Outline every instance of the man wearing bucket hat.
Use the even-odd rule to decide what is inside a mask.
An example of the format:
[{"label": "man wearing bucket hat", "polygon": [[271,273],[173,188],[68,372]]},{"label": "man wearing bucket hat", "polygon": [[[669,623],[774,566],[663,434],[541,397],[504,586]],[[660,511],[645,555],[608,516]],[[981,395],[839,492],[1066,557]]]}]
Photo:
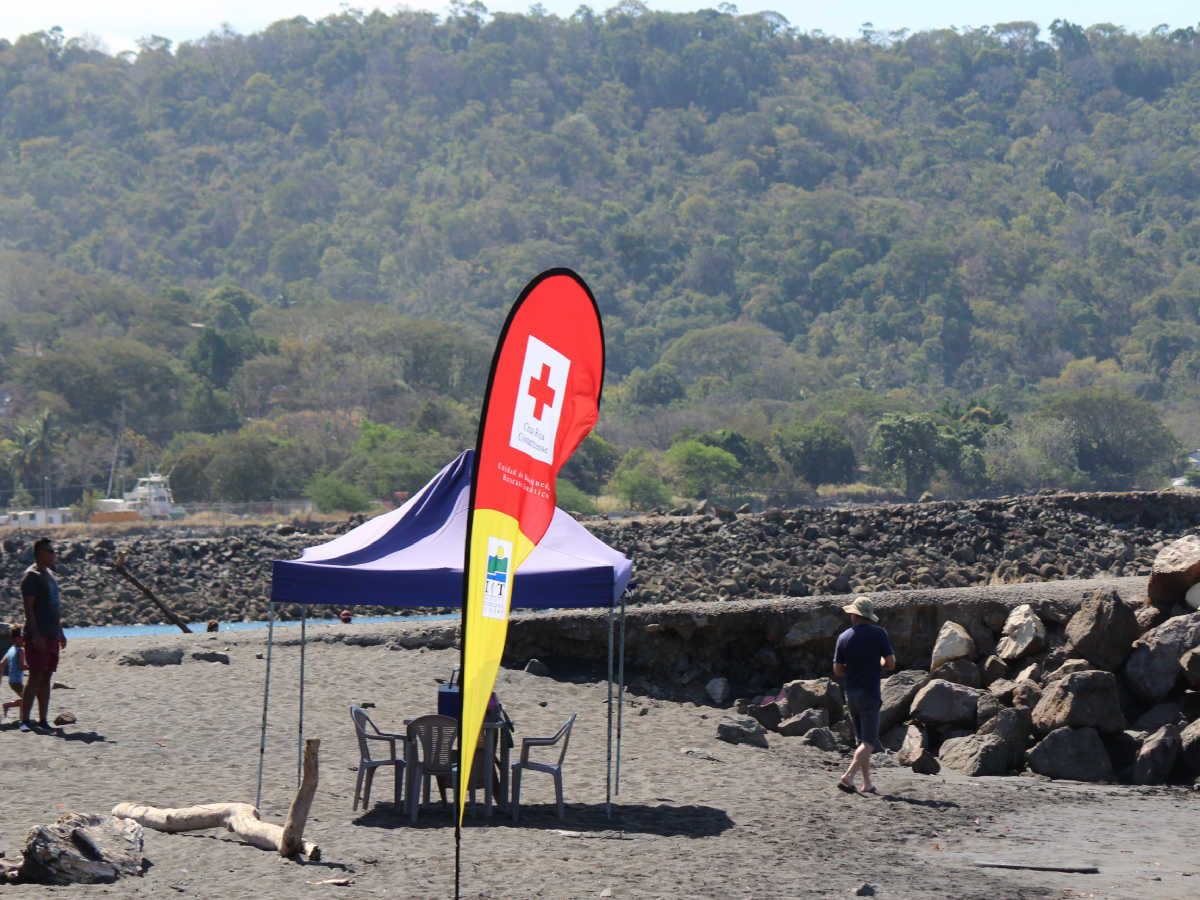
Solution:
[{"label": "man wearing bucket hat", "polygon": [[844,690],[858,744],[849,767],[838,782],[837,787],[844,792],[854,793],[853,779],[856,772],[861,773],[864,793],[876,793],[870,777],[870,758],[877,745],[881,702],[880,679],[882,669],[895,670],[895,655],[886,631],[877,624],[878,618],[868,597],[860,596],[842,609],[850,615],[851,626],[840,634],[836,644],[833,667],[835,675],[844,679]]}]

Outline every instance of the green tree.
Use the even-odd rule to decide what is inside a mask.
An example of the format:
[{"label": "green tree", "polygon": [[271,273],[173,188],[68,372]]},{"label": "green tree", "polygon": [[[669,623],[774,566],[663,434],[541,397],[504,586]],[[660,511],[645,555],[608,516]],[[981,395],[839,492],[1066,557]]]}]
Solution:
[{"label": "green tree", "polygon": [[275,497],[276,468],[273,459],[277,441],[266,430],[253,427],[230,434],[215,438],[213,454],[204,472],[211,497],[224,501],[241,502],[270,500]]},{"label": "green tree", "polygon": [[364,511],[370,507],[371,501],[367,493],[360,488],[326,473],[317,475],[309,481],[305,493],[319,511],[325,513],[336,511],[351,513]]},{"label": "green tree", "polygon": [[739,466],[739,473],[742,478],[757,481],[768,479],[778,474],[777,466],[771,455],[765,442],[757,437],[749,436],[730,428],[723,428],[715,431],[697,434],[694,438],[702,444],[724,450],[735,458]]},{"label": "green tree", "polygon": [[568,480],[560,477],[556,480],[556,505],[569,513],[589,515],[596,514],[599,510],[591,497]]},{"label": "green tree", "polygon": [[1113,490],[1127,489],[1134,486],[1153,487],[1160,485],[1174,465],[1180,449],[1179,442],[1164,424],[1160,415],[1153,405],[1132,395],[1115,390],[1101,389],[1051,395],[1044,399],[1040,413],[1069,424],[1074,434],[1077,465],[1095,487]]},{"label": "green tree", "polygon": [[671,498],[657,463],[643,448],[634,448],[626,453],[617,468],[610,483],[610,488],[634,509],[648,509],[667,505]]},{"label": "green tree", "polygon": [[872,463],[878,474],[901,487],[907,497],[915,498],[927,489],[938,468],[957,470],[960,464],[961,442],[951,433],[940,428],[932,417],[926,414],[913,414],[901,415],[889,414],[876,425],[871,438],[869,453]]},{"label": "green tree", "polygon": [[698,498],[708,497],[718,485],[731,484],[742,469],[736,457],[722,449],[704,444],[696,440],[685,440],[672,445],[666,454],[666,460],[676,483],[685,495]]},{"label": "green tree", "polygon": [[781,456],[787,461],[796,475],[813,485],[849,483],[854,481],[857,463],[852,443],[843,430],[830,423],[819,421],[784,428],[777,431],[774,437]]},{"label": "green tree", "polygon": [[635,369],[621,385],[622,392],[633,403],[646,406],[654,406],[665,405],[673,401],[682,399],[685,395],[685,389],[672,366],[659,363],[648,370]]},{"label": "green tree", "polygon": [[593,431],[588,435],[562,467],[559,474],[560,481],[565,479],[586,494],[597,495],[612,477],[621,458],[621,452],[613,445]]}]

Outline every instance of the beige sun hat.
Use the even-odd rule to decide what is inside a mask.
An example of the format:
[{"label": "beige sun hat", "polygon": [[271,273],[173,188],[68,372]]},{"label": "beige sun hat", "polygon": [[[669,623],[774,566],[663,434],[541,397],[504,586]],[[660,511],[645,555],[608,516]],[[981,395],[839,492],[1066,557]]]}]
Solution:
[{"label": "beige sun hat", "polygon": [[878,617],[874,611],[872,602],[865,596],[859,596],[850,604],[843,607],[843,611],[851,614],[855,614],[874,622],[878,622]]}]

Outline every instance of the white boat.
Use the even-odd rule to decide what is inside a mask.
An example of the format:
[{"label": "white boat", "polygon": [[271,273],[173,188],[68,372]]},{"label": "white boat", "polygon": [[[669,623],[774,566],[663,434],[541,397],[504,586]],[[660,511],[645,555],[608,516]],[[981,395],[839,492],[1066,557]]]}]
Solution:
[{"label": "white boat", "polygon": [[144,477],[139,478],[133,490],[124,493],[123,498],[127,508],[136,509],[144,518],[157,519],[172,519],[183,518],[186,514],[185,510],[175,504],[170,489],[168,476],[157,473],[152,473]]},{"label": "white boat", "polygon": [[178,519],[186,516],[186,510],[175,504],[170,489],[168,476],[156,473],[139,478],[133,490],[124,493],[122,498],[107,498],[98,500],[96,512],[91,516],[91,521],[115,521],[133,519]]}]

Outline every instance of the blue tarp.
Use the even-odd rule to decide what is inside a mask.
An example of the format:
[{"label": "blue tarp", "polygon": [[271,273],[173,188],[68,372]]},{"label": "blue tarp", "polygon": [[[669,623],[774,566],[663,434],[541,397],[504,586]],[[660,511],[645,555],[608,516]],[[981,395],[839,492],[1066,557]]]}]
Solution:
[{"label": "blue tarp", "polygon": [[[398,607],[461,607],[464,547],[473,450],[464,451],[425,486],[398,509],[376,517],[329,542],[306,549],[298,560],[273,562],[272,600],[277,603],[350,605],[359,604]],[[557,508],[546,534],[516,573],[512,597],[513,608],[613,607],[628,584],[633,570],[630,559],[600,541],[563,510]]]}]

